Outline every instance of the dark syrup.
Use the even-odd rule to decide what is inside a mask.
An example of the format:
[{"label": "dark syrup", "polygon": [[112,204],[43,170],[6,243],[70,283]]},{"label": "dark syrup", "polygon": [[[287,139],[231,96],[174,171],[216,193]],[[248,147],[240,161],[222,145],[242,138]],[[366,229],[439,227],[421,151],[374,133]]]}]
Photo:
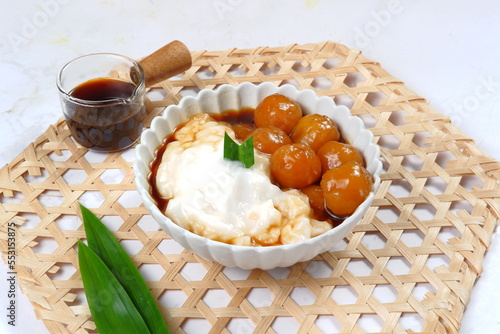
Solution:
[{"label": "dark syrup", "polygon": [[107,78],[97,78],[84,82],[73,89],[70,94],[76,98],[89,101],[104,101],[119,98],[126,99],[132,96],[136,86],[131,83],[115,79]]},{"label": "dark syrup", "polygon": [[103,151],[107,152],[120,150],[129,146],[137,140],[142,129],[145,115],[145,108],[142,97],[129,101],[125,101],[133,96],[136,86],[128,82],[109,78],[98,78],[84,82],[73,89],[69,95],[79,100],[64,100],[66,111],[65,115],[68,126],[75,140],[83,146],[96,151]]}]

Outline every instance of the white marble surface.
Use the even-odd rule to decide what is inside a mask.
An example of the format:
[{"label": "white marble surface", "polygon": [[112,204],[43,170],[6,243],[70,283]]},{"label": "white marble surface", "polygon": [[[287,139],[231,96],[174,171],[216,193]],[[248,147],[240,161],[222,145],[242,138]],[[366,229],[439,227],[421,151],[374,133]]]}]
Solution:
[{"label": "white marble surface", "polygon": [[[144,56],[171,40],[180,39],[192,50],[221,50],[234,47],[281,46],[328,40],[340,42],[362,50],[366,56],[381,63],[383,67],[417,93],[426,98],[437,111],[449,115],[465,134],[475,139],[478,147],[491,156],[500,160],[500,133],[497,128],[500,123],[500,78],[498,33],[500,29],[500,4],[493,0],[476,1],[452,0],[331,1],[317,0],[244,1],[240,0],[193,1],[59,0],[24,0],[13,3],[5,1],[0,4],[0,124],[0,166],[8,163],[61,115],[54,77],[63,64],[77,56],[97,52],[115,52],[137,58]],[[497,229],[484,263],[484,271],[473,289],[470,303],[465,313],[461,333],[500,333],[500,267],[497,263],[500,257],[500,242]],[[16,328],[7,325],[5,308],[8,302],[6,291],[2,288],[0,294],[0,333],[46,333],[45,325],[35,318],[32,306],[24,295],[17,294],[18,315]],[[6,280],[6,266],[2,263],[0,267],[0,287]]]}]

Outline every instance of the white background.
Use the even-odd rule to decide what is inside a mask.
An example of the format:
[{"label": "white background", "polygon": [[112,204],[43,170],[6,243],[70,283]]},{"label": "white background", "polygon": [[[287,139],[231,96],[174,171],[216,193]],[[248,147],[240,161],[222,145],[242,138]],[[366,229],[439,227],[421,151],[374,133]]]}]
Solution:
[{"label": "white background", "polygon": [[[332,40],[362,50],[367,57],[381,63],[384,68],[418,94],[426,98],[434,109],[451,117],[454,123],[467,135],[476,140],[476,145],[490,156],[500,160],[500,134],[498,130],[500,101],[500,4],[495,0],[481,1],[450,0],[338,1],[316,0],[245,1],[241,0],[192,1],[152,0],[147,1],[105,0],[25,0],[21,1],[2,0],[0,6],[0,166],[8,163],[61,115],[55,82],[56,73],[66,62],[80,55],[97,52],[113,52],[136,58],[141,58],[174,39],[182,40],[191,50],[224,50],[230,48],[252,48],[260,46],[282,46]],[[500,271],[499,267],[500,247],[497,229],[484,263],[484,272],[475,285],[463,320],[461,333],[500,333]],[[6,265],[0,264],[0,333],[46,333],[45,325],[34,317],[33,308],[25,296],[17,293],[17,328],[8,327],[4,309],[8,304],[6,293]]]}]

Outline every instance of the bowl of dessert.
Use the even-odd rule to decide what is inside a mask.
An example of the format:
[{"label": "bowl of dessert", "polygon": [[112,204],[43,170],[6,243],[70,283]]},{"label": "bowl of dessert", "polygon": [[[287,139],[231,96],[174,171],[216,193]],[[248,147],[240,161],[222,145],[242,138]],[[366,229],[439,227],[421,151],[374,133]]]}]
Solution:
[{"label": "bowl of dessert", "polygon": [[214,90],[201,90],[197,96],[184,97],[178,104],[167,107],[161,115],[154,118],[149,129],[145,130],[136,149],[136,159],[134,163],[135,182],[145,206],[164,231],[186,249],[208,260],[216,261],[226,266],[236,266],[244,269],[286,267],[312,258],[329,250],[358,224],[370,206],[380,183],[381,164],[379,147],[373,143],[373,135],[364,125],[360,118],[353,116],[345,106],[336,105],[331,97],[319,96],[312,90],[299,90],[291,85],[277,86],[271,83],[254,84],[243,83],[237,86],[223,85]]}]

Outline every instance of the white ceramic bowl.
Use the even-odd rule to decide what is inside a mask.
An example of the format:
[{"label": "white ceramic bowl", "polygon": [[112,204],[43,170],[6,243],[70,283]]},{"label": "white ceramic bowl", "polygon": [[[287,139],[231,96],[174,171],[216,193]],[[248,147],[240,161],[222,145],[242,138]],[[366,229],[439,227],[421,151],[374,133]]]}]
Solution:
[{"label": "white ceramic bowl", "polygon": [[[380,183],[381,164],[379,147],[373,143],[373,136],[358,117],[352,116],[348,108],[336,105],[331,97],[319,97],[311,90],[297,90],[293,85],[285,85],[278,87],[270,83],[258,84],[244,83],[237,86],[223,85],[214,90],[203,90],[195,97],[184,97],[179,104],[167,107],[161,116],[155,117],[150,128],[142,133],[140,143],[136,148],[136,159],[134,163],[135,182],[146,207],[165,232],[185,248],[206,259],[216,261],[226,266],[235,266],[245,269],[259,268],[266,270],[278,267],[286,267],[296,263],[309,260],[319,254],[329,250],[337,242],[345,237],[361,219],[373,200],[374,194]],[[150,166],[156,151],[166,137],[180,124],[186,121],[190,115],[201,113],[219,113],[228,109],[238,110],[244,107],[255,108],[265,97],[278,92],[300,103],[304,114],[311,114],[315,113],[329,116],[336,122],[346,140],[362,152],[369,172],[374,176],[373,191],[351,216],[347,218],[338,226],[321,235],[301,242],[279,246],[257,247],[232,245],[211,240],[192,233],[177,225],[163,214],[158,208],[155,201],[150,194],[151,187],[148,181]]]}]

